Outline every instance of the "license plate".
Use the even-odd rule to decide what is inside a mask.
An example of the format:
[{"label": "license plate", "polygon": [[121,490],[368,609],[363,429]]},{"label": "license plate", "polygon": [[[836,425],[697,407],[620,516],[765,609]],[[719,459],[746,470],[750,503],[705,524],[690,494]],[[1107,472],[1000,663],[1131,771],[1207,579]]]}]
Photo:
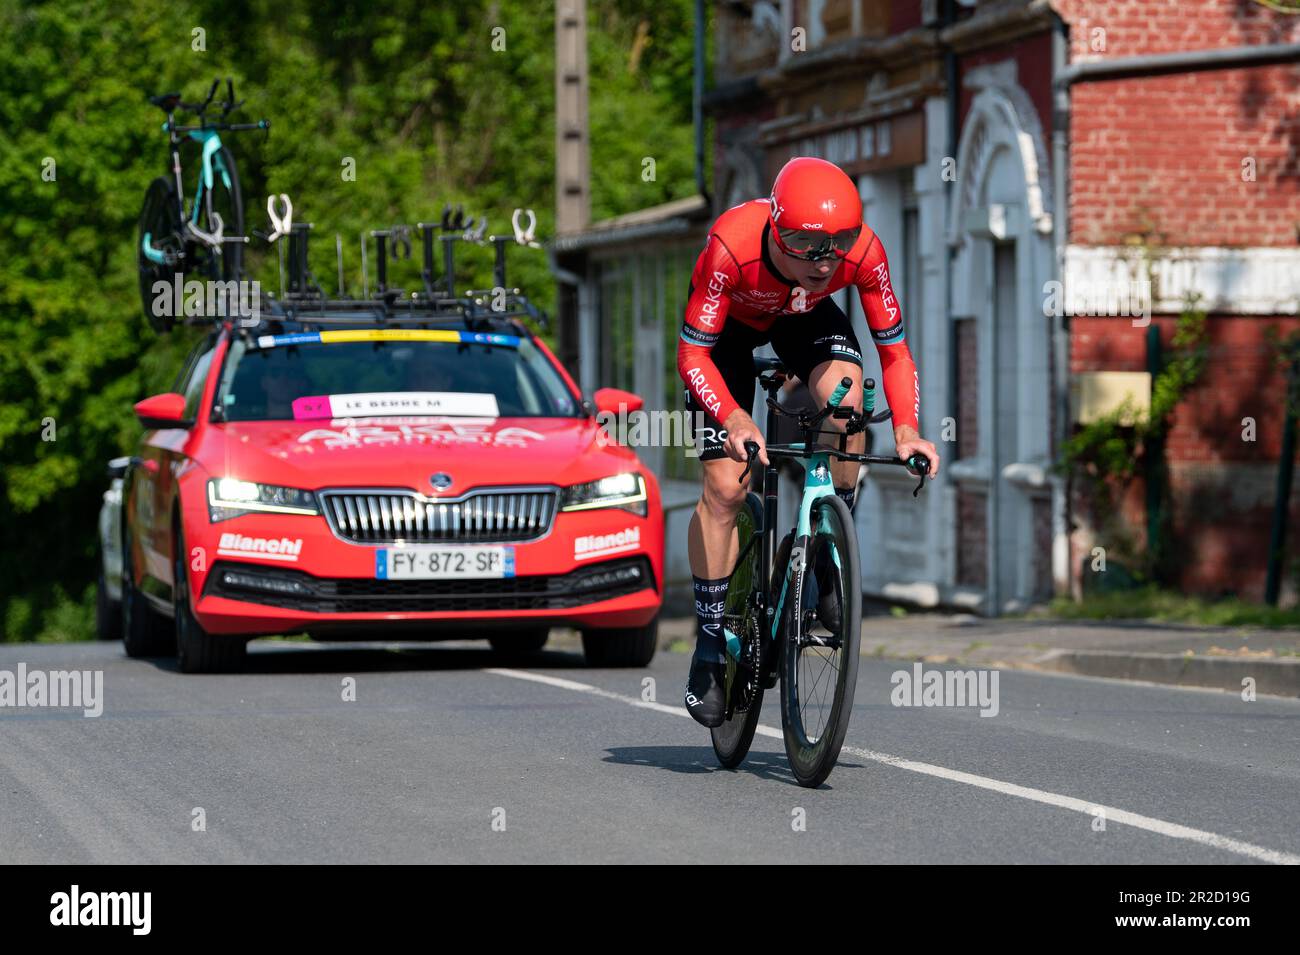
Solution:
[{"label": "license plate", "polygon": [[376,579],[473,579],[515,577],[514,548],[509,546],[457,546],[416,545],[402,548],[381,548],[376,551]]}]

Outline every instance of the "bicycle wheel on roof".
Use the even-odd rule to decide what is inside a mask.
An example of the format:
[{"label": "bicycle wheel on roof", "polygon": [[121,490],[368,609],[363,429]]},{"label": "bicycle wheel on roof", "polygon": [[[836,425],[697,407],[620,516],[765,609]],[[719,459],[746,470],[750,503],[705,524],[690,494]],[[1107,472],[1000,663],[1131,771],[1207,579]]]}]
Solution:
[{"label": "bicycle wheel on roof", "polygon": [[159,294],[155,289],[155,283],[162,281],[170,284],[184,262],[184,244],[181,234],[182,225],[179,216],[179,208],[173,186],[167,178],[159,177],[152,181],[146,192],[138,225],[136,249],[142,308],[148,323],[158,332],[169,331],[174,321],[169,310],[154,307]]}]

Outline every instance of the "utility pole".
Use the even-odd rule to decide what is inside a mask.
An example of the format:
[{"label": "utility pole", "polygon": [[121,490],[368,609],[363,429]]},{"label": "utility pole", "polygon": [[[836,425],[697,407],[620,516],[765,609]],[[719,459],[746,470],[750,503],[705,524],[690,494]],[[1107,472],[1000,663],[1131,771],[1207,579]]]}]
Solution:
[{"label": "utility pole", "polygon": [[557,0],[556,13],[556,233],[561,234],[581,231],[589,225],[591,216],[589,149],[587,36],[585,0]]}]

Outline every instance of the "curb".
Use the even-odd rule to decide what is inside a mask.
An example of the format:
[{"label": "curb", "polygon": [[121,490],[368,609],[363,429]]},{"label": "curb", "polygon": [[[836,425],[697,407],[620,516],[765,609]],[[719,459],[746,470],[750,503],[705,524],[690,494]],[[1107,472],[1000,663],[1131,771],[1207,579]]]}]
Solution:
[{"label": "curb", "polygon": [[[1039,649],[1029,653],[1022,647],[985,646],[976,654],[951,655],[941,652],[909,651],[904,642],[886,646],[879,656],[885,659],[910,662],[928,662],[945,665],[1053,672],[1072,675],[1176,686],[1207,688],[1240,694],[1246,679],[1254,680],[1255,693],[1294,699],[1300,697],[1300,658],[1106,650]],[[693,626],[687,622],[675,627],[661,628],[659,650],[664,652],[676,640],[691,640]],[[864,645],[863,658],[877,656],[866,651]]]},{"label": "curb", "polygon": [[1035,659],[1029,668],[1086,676],[1184,686],[1211,688],[1240,693],[1245,679],[1253,680],[1256,693],[1288,697],[1300,697],[1300,659],[1269,659],[1131,652],[1052,650]]}]

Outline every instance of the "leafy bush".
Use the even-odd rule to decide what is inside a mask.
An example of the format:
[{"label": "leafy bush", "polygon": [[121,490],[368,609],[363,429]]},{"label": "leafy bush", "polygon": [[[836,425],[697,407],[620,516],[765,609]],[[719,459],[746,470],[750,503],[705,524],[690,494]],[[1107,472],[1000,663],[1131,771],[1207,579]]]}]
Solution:
[{"label": "leafy bush", "polygon": [[[183,0],[163,5],[143,0],[77,0],[21,4],[0,1],[0,210],[0,486],[0,613],[8,640],[70,634],[90,620],[86,594],[97,563],[96,524],[107,458],[129,451],[140,434],[131,403],[170,388],[193,333],[157,337],[141,316],[134,253],[136,219],[144,190],[168,160],[161,113],[145,97],[172,90],[197,99],[215,76],[233,76],[245,119],[270,118],[271,134],[236,133],[227,138],[239,161],[248,228],[265,227],[265,195],[290,193],[298,220],[316,223],[311,267],[328,290],[337,285],[333,233],[343,236],[348,290],[358,287],[360,230],[432,217],[448,202],[463,202],[469,215],[489,214],[489,231],[504,232],[514,206],[536,209],[539,237],[549,237],[554,224],[554,6],[519,0],[465,5],[398,0],[375,7],[337,0]],[[596,0],[589,7],[594,218],[690,196],[695,190],[691,151],[692,5],[686,0]],[[554,286],[541,253],[513,250],[510,276],[543,307],[553,311]],[[250,251],[247,270],[269,290],[278,286],[277,255],[259,242]],[[491,249],[466,254],[462,280],[490,278]],[[418,279],[418,261],[395,263],[391,281],[411,287]],[[640,175],[647,154],[658,160],[653,181]],[[355,181],[343,180],[343,162],[355,161]]]}]

